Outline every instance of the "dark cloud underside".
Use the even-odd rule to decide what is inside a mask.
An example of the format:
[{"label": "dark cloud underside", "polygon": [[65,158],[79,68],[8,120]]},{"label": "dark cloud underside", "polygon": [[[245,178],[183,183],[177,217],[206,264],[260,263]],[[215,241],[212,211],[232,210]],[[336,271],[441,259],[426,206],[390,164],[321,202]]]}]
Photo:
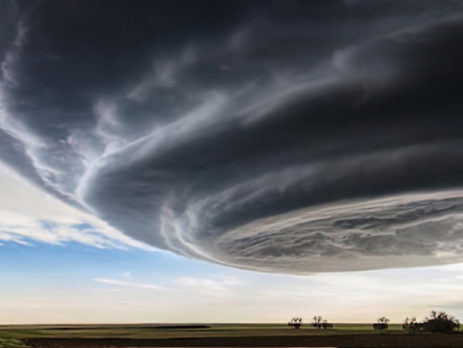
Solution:
[{"label": "dark cloud underside", "polygon": [[0,143],[3,161],[43,188],[73,205],[94,213],[128,235],[162,249],[238,267],[267,271],[301,273],[428,265],[461,261],[463,242],[463,129],[461,92],[463,88],[463,3],[459,1],[379,1],[312,2],[170,1],[77,1],[3,2],[0,17],[9,18],[1,23]]}]

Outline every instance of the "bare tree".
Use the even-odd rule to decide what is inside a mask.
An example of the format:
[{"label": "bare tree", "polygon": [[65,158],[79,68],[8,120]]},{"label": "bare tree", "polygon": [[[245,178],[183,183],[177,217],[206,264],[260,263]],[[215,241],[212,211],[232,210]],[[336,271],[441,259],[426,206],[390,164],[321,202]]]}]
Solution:
[{"label": "bare tree", "polygon": [[314,316],[313,318],[313,322],[312,326],[317,328],[320,329],[322,328],[322,316]]},{"label": "bare tree", "polygon": [[296,317],[295,317],[291,319],[289,323],[288,321],[288,326],[293,327],[296,329],[298,329],[302,326],[303,322],[302,318]]},{"label": "bare tree", "polygon": [[404,322],[402,326],[403,329],[412,332],[414,332],[422,330],[423,326],[423,323],[418,323],[415,316],[410,319],[407,317]]},{"label": "bare tree", "polygon": [[389,319],[384,316],[380,318],[378,318],[377,323],[375,323],[373,324],[373,328],[376,330],[384,330],[388,328],[388,324],[390,321]]}]

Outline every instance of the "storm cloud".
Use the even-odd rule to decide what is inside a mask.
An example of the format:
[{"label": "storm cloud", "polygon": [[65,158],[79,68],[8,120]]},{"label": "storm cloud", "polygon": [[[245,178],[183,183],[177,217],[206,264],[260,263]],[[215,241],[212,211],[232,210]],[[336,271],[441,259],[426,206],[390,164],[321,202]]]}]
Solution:
[{"label": "storm cloud", "polygon": [[270,272],[301,273],[421,266],[463,261],[463,1],[281,1],[81,1],[1,2],[0,7],[0,145],[2,161],[41,188],[79,209],[90,212],[129,236],[161,249],[232,266]]}]

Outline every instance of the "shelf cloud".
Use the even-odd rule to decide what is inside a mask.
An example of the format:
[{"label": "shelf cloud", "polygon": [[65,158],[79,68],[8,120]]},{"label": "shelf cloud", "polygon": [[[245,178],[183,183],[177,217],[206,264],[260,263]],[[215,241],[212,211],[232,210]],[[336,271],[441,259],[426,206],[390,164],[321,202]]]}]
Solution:
[{"label": "shelf cloud", "polygon": [[463,261],[463,98],[463,1],[368,1],[325,1],[317,4],[303,1],[244,2],[234,1],[136,1],[6,2],[0,3],[0,138],[1,160],[31,182],[70,205],[97,216],[126,235],[160,249],[236,267],[261,271],[302,274],[444,264]]}]

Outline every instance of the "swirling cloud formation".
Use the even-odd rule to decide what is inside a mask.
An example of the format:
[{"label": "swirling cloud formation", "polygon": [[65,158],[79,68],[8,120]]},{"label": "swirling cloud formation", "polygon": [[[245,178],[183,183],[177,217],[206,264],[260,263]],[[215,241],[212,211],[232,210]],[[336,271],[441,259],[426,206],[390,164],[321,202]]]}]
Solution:
[{"label": "swirling cloud formation", "polygon": [[0,142],[2,161],[42,188],[75,207],[93,213],[127,235],[161,249],[232,266],[270,272],[301,273],[418,266],[462,261],[463,239],[463,97],[463,1],[262,1],[222,1],[97,1],[2,2],[0,14],[1,31]]}]

